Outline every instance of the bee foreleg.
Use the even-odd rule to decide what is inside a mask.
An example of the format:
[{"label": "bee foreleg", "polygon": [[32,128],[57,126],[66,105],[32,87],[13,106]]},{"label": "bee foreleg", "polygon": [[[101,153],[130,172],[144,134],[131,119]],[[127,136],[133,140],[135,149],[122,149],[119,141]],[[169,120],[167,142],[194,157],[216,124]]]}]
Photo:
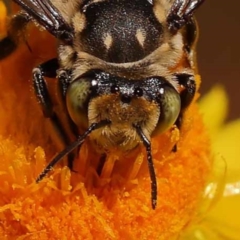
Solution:
[{"label": "bee foreleg", "polygon": [[[193,99],[195,95],[196,89],[196,85],[195,80],[193,75],[183,73],[181,74],[176,74],[176,77],[180,86],[184,88],[180,94],[181,102],[181,110],[179,115],[175,123],[176,127],[180,130],[181,129],[184,112],[188,106],[189,106]],[[175,144],[172,150],[174,152],[178,151],[177,150],[177,145]]]},{"label": "bee foreleg", "polygon": [[44,77],[55,78],[56,78],[56,72],[59,66],[57,59],[52,59],[44,63],[33,69],[33,84],[36,96],[41,106],[43,113],[45,117],[50,118],[53,114],[53,107],[52,103],[47,86],[46,82],[44,78]]},{"label": "bee foreleg", "polygon": [[170,31],[175,32],[178,30],[189,21],[190,21],[193,15],[193,12],[206,0],[175,0],[173,3],[168,16],[167,17],[167,21]]},{"label": "bee foreleg", "polygon": [[[55,78],[56,78],[58,68],[59,68],[58,60],[56,58],[48,61],[33,69],[33,84],[35,91],[36,96],[38,101],[39,101],[43,113],[45,117],[50,119],[53,126],[54,130],[57,135],[58,139],[65,148],[71,141],[68,133],[67,133],[63,124],[56,113],[53,109],[53,105],[47,85],[46,81],[45,81],[44,77]],[[74,156],[73,152],[68,155],[68,165],[71,170],[72,170]]]},{"label": "bee foreleg", "polygon": [[61,69],[60,71],[59,69],[57,76],[58,80],[58,84],[60,93],[62,100],[63,101],[65,101],[67,90],[71,80],[71,71],[69,70],[65,70]]},{"label": "bee foreleg", "polygon": [[196,89],[196,83],[193,75],[183,73],[181,74],[176,74],[176,77],[179,84],[183,89],[180,94],[181,100],[181,111],[183,111],[189,106],[193,99],[195,95]]}]

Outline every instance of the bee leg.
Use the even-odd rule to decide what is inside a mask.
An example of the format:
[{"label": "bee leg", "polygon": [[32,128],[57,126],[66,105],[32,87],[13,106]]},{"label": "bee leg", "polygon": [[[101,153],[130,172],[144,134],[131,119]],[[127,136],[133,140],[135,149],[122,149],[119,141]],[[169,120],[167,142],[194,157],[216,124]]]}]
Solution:
[{"label": "bee leg", "polygon": [[[176,75],[179,85],[183,87],[185,89],[180,93],[181,103],[181,108],[180,113],[175,123],[176,127],[180,130],[182,125],[183,117],[185,111],[192,101],[195,95],[196,89],[196,85],[195,80],[193,75],[183,73],[181,74],[176,74]],[[176,152],[177,150],[177,144],[175,144],[172,150],[172,152]]]},{"label": "bee leg", "polygon": [[[27,25],[31,19],[29,15],[26,12],[22,11],[21,12],[14,16],[11,20],[9,25],[8,34],[6,37],[1,40],[0,41],[0,60],[5,58],[11,54],[17,49],[17,45],[22,41],[27,43],[25,38],[25,34],[24,33]],[[28,48],[30,47],[27,44]]]},{"label": "bee leg", "polygon": [[[62,122],[60,120],[53,108],[53,104],[51,100],[50,94],[45,80],[44,77],[52,78],[56,78],[57,72],[59,68],[58,60],[56,59],[52,59],[48,61],[33,69],[33,84],[35,91],[36,96],[39,102],[42,109],[42,111],[45,117],[50,119],[58,138],[63,146],[65,147],[69,145],[71,141],[70,142],[69,136],[66,132]],[[73,166],[73,162],[75,155],[72,153],[70,153],[68,159],[68,165],[71,170],[72,170]]]},{"label": "bee leg", "polygon": [[58,81],[58,85],[60,93],[61,101],[64,102],[65,102],[65,101],[67,90],[71,80],[71,72],[70,70],[66,70],[62,69],[60,70],[59,70],[57,75]]},{"label": "bee leg", "polygon": [[[59,92],[61,105],[64,110],[64,112],[68,113],[66,106],[66,96],[67,90],[69,86],[71,80],[72,74],[71,70],[60,69],[57,73],[58,83]],[[70,137],[70,142],[74,141],[78,136],[78,131],[77,127],[73,122],[69,116],[70,115],[66,114],[66,120],[65,118],[66,124],[65,123],[66,127],[70,131],[68,135],[72,135]],[[75,152],[70,154],[68,158],[68,166],[71,170],[75,172],[73,169],[73,162],[76,155],[78,155],[78,154],[80,147],[76,148]]]},{"label": "bee leg", "polygon": [[55,78],[56,78],[56,72],[59,66],[57,59],[52,59],[44,63],[33,69],[33,84],[36,96],[40,104],[43,113],[46,118],[52,118],[50,117],[54,114],[53,111],[53,106],[49,93],[46,82],[44,78],[44,77]]},{"label": "bee leg", "polygon": [[106,164],[106,159],[107,155],[105,153],[101,155],[99,161],[97,168],[97,170],[96,170],[98,175],[100,176],[102,172],[102,170],[104,166],[105,162]]},{"label": "bee leg", "polygon": [[167,18],[168,27],[173,33],[177,31],[184,25],[190,21],[193,15],[193,13],[196,9],[200,7],[200,5],[206,0],[175,0],[173,3],[168,15]]}]

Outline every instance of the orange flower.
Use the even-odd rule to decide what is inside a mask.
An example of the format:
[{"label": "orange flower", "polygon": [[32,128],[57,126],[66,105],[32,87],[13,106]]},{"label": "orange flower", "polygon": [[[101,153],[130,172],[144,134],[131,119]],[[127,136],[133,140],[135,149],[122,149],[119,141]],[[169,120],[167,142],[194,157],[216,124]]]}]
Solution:
[{"label": "orange flower", "polygon": [[[97,161],[88,144],[84,144],[80,152],[80,159],[75,160],[77,173],[72,173],[65,167],[56,167],[49,176],[37,185],[34,180],[57,150],[51,139],[52,132],[47,119],[44,119],[34,96],[31,83],[31,69],[38,64],[55,56],[55,40],[45,32],[41,32],[36,29],[31,29],[31,37],[28,43],[31,47],[31,53],[24,43],[14,54],[0,62],[0,135],[1,143],[0,154],[1,158],[0,165],[0,235],[8,239],[153,239],[177,239],[179,234],[193,219],[211,167],[209,139],[196,103],[196,97],[193,103],[187,111],[179,140],[177,153],[171,153],[172,147],[179,138],[178,130],[173,130],[152,139],[152,149],[158,184],[158,204],[156,210],[152,210],[150,199],[150,179],[144,151],[141,147],[124,157],[116,153],[108,157],[101,176],[97,175],[95,167]],[[0,17],[4,14],[4,6],[0,3]],[[54,88],[54,81],[48,83]],[[198,87],[200,81],[197,75]]]},{"label": "orange flower", "polygon": [[4,37],[5,37],[6,33],[6,9],[3,4],[4,3],[0,2],[0,39]]}]

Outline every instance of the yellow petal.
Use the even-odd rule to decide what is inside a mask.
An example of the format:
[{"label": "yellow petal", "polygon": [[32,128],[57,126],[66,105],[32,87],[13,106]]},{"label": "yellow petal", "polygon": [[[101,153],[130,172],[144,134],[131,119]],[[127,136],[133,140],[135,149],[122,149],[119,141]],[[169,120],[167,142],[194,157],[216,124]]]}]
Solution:
[{"label": "yellow petal", "polygon": [[203,116],[204,121],[210,132],[211,136],[214,136],[218,131],[220,127],[223,123],[227,115],[228,111],[228,102],[227,95],[223,87],[219,85],[217,85],[207,94],[201,99],[199,103],[201,112]]},{"label": "yellow petal", "polygon": [[240,205],[239,207],[240,199],[240,194],[234,196],[223,197],[221,200],[216,206],[210,213],[208,217],[208,221],[211,221],[211,228],[215,230],[218,234],[220,238],[218,239],[224,239],[239,240],[240,238]]},{"label": "yellow petal", "polygon": [[240,141],[239,143],[240,135],[240,119],[229,123],[220,129],[219,133],[213,138],[213,150],[217,153],[221,154],[226,161],[228,171],[227,171],[225,191],[224,190],[224,195],[212,211],[208,214],[208,221],[212,222],[211,228],[215,230],[218,233],[219,239],[223,239],[240,240],[240,175]]},{"label": "yellow petal", "polygon": [[210,228],[206,226],[202,225],[198,225],[200,226],[194,226],[189,229],[189,231],[184,234],[185,235],[181,237],[180,240],[219,240],[219,238],[216,234],[216,232]]},{"label": "yellow petal", "polygon": [[220,129],[220,131],[214,136],[213,141],[213,149],[214,153],[222,155],[222,157],[226,160],[227,164],[228,171],[227,176],[227,182],[231,182],[240,181],[240,120],[236,120],[234,121],[229,123]]},{"label": "yellow petal", "polygon": [[[206,125],[207,125],[211,134],[213,155],[215,159],[215,163],[213,178],[209,180],[212,183],[207,186],[210,190],[200,209],[200,215],[205,213],[205,217],[199,222],[189,228],[182,237],[183,240],[240,240],[240,157],[240,120],[236,120],[227,124],[223,124],[227,114],[228,101],[225,91],[220,85],[212,89],[212,91],[203,98],[200,103]],[[226,162],[227,170],[226,175],[224,169],[224,162]]]}]

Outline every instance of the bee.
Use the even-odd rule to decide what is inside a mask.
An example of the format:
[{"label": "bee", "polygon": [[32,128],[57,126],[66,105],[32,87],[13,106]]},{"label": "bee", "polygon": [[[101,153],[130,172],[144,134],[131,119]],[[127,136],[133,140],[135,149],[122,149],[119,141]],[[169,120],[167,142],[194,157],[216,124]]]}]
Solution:
[{"label": "bee", "polygon": [[[197,38],[197,24],[192,14],[205,0],[13,0],[23,9],[11,19],[8,37],[0,42],[1,53],[0,58],[7,56],[15,49],[17,40],[29,22],[33,22],[46,30],[58,39],[58,57],[41,64],[33,69],[33,84],[36,96],[45,117],[50,118],[54,126],[61,135],[61,139],[66,147],[50,162],[35,181],[40,182],[54,166],[58,162],[64,157],[71,154],[88,138],[101,153],[106,154],[112,149],[117,148],[126,153],[141,144],[145,145],[151,184],[151,198],[152,208],[155,209],[157,204],[157,184],[151,149],[151,137],[166,131],[174,125],[180,129],[184,112],[191,102],[195,94],[196,86],[194,75],[196,69],[194,48]],[[61,123],[60,119],[54,111],[52,100],[46,82],[45,77],[57,79],[61,95],[61,100],[65,108],[68,119],[68,130]],[[69,167],[71,168],[74,157],[69,157]],[[74,136],[75,140],[70,142],[69,131]],[[176,145],[172,151],[178,150]]]}]

